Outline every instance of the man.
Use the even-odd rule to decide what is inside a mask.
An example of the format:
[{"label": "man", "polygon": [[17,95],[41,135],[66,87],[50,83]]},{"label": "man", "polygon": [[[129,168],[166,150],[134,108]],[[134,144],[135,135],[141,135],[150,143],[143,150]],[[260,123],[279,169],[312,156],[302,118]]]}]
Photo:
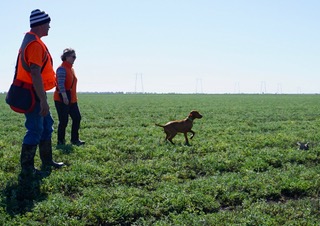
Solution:
[{"label": "man", "polygon": [[47,170],[52,167],[58,168],[64,165],[62,162],[58,163],[52,160],[52,149],[51,138],[53,130],[53,122],[46,96],[46,91],[55,87],[55,74],[52,63],[52,59],[46,45],[39,39],[48,35],[49,25],[51,20],[48,14],[38,9],[31,12],[30,19],[30,31],[26,33],[19,51],[19,55],[17,71],[17,79],[33,85],[37,99],[35,108],[32,112],[24,114],[26,119],[25,124],[27,131],[24,137],[22,147],[20,159],[22,169],[21,173],[28,176],[31,175],[39,174],[40,172],[34,168],[34,159],[37,147],[39,145],[40,158],[42,162],[42,168]]}]

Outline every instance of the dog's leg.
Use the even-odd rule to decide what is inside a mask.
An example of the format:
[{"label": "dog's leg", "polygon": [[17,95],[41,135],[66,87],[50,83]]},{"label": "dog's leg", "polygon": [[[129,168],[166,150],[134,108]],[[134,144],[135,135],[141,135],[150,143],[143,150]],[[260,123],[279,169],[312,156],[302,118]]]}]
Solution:
[{"label": "dog's leg", "polygon": [[175,143],[171,140],[176,136],[177,133],[175,132],[173,133],[171,133],[168,139],[173,145]]},{"label": "dog's leg", "polygon": [[194,137],[195,133],[194,131],[190,130],[189,132],[193,133],[192,134],[190,138],[191,139]]},{"label": "dog's leg", "polygon": [[165,140],[167,141],[169,139],[170,135],[171,134],[166,132],[166,136]]},{"label": "dog's leg", "polygon": [[168,141],[170,141],[170,143],[174,144],[172,140],[171,135],[170,133],[166,133],[166,138],[165,139],[166,143]]},{"label": "dog's leg", "polygon": [[187,132],[184,133],[185,140],[185,144],[188,146],[190,146],[187,135]]}]

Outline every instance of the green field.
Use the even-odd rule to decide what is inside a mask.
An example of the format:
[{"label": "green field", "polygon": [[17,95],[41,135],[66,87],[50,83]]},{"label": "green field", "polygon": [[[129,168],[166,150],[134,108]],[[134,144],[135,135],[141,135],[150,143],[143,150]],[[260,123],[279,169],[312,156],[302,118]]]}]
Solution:
[{"label": "green field", "polygon": [[[4,94],[0,94],[0,113],[0,225],[198,225],[318,225],[320,218],[320,96],[316,95],[171,95],[79,94],[79,103],[83,118],[80,131],[81,137],[86,143],[85,147],[66,146],[62,148],[54,148],[54,158],[58,161],[63,161],[69,165],[62,169],[52,171],[51,175],[39,181],[33,181],[33,193],[24,199],[18,198],[21,188],[18,182],[21,141],[24,134],[24,116],[11,111],[4,101]],[[195,121],[193,129],[196,133],[194,139],[190,140],[191,146],[185,146],[182,133],[174,137],[175,145],[165,142],[163,128],[156,127],[154,123],[163,124],[171,120],[185,118],[192,109],[199,110],[203,118]],[[310,142],[310,151],[298,150],[297,141]],[[57,116],[50,93],[51,110],[57,128]],[[36,167],[41,164],[37,154]],[[53,142],[56,143],[56,130],[53,135]]]}]

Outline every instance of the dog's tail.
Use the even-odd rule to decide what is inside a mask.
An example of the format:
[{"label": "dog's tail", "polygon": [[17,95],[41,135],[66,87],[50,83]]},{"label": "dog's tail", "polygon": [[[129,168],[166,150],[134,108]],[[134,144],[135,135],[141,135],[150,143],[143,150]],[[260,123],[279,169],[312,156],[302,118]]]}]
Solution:
[{"label": "dog's tail", "polygon": [[165,125],[161,125],[157,123],[155,123],[155,125],[163,128],[164,126]]}]

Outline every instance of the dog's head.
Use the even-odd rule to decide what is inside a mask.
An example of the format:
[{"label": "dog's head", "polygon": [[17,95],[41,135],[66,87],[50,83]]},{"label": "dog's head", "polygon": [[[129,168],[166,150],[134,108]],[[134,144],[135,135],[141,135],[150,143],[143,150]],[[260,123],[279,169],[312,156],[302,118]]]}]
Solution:
[{"label": "dog's head", "polygon": [[190,112],[189,117],[193,119],[198,118],[199,119],[203,117],[198,111],[194,110]]}]

